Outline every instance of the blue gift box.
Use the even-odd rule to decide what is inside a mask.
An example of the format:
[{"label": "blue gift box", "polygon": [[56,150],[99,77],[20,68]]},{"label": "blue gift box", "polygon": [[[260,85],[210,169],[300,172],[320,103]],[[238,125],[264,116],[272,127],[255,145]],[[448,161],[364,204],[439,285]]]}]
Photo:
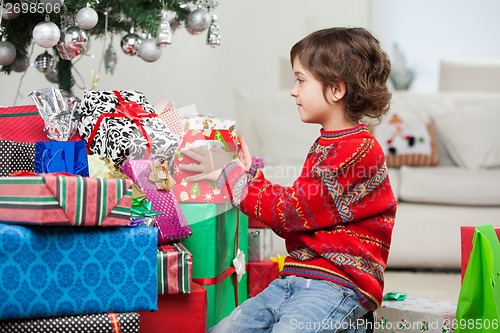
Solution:
[{"label": "blue gift box", "polygon": [[157,310],[157,285],[156,266],[157,228],[147,226],[106,228],[40,227],[0,224],[0,320],[87,314],[110,312],[129,312],[147,310]]},{"label": "blue gift box", "polygon": [[61,141],[37,141],[35,148],[35,163],[34,168],[36,173],[50,173],[63,172],[75,175],[79,175],[85,177],[89,177],[88,159],[85,141],[71,141],[65,142]]}]

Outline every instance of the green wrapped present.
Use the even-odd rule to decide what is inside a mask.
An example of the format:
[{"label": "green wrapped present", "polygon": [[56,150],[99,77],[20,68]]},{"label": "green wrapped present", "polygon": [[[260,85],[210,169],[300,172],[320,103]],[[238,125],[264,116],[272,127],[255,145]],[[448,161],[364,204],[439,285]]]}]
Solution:
[{"label": "green wrapped present", "polygon": [[248,298],[247,275],[244,271],[248,253],[248,217],[237,210],[224,204],[198,203],[182,203],[180,204],[193,233],[191,237],[183,241],[183,245],[191,252],[193,260],[192,274],[194,282],[201,285],[207,290],[208,302],[207,327],[211,327],[230,314],[234,308]]}]

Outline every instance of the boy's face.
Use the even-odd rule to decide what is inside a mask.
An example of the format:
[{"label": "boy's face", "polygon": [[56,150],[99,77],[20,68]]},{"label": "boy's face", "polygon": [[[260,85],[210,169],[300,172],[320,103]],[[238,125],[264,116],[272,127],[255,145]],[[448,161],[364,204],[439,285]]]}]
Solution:
[{"label": "boy's face", "polygon": [[[308,72],[303,67],[297,57],[293,62],[293,68],[295,79],[295,83],[290,93],[292,97],[294,97],[298,107],[298,111],[302,121],[306,123],[315,123],[323,125],[329,120],[332,114],[332,104],[328,103],[323,93],[323,85]],[[330,93],[328,88],[327,94]]]}]

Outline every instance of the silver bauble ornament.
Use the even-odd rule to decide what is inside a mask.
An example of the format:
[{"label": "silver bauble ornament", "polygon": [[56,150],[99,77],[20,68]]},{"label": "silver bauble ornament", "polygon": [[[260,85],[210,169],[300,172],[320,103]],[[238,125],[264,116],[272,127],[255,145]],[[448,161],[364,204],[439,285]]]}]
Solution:
[{"label": "silver bauble ornament", "polygon": [[12,64],[15,61],[16,57],[16,50],[13,44],[5,40],[1,40],[3,41],[0,41],[0,65],[4,66],[8,66]]},{"label": "silver bauble ornament", "polygon": [[28,57],[24,56],[25,57],[20,57],[15,59],[11,66],[11,69],[16,72],[25,72],[30,65]]},{"label": "silver bauble ornament", "polygon": [[72,49],[63,42],[58,42],[56,46],[56,48],[59,54],[60,58],[64,59],[65,60],[71,60],[77,56],[79,54]]},{"label": "silver bauble ornament", "polygon": [[87,46],[87,43],[89,38],[87,32],[79,27],[75,26],[71,26],[66,29],[64,35],[64,40],[65,44],[73,50],[78,53],[83,53]]},{"label": "silver bauble ornament", "polygon": [[121,47],[125,54],[132,56],[136,56],[138,53],[138,48],[141,44],[141,40],[140,36],[132,32],[126,35],[122,38],[120,43]]},{"label": "silver bauble ornament", "polygon": [[142,41],[138,49],[138,54],[140,58],[147,62],[153,62],[157,60],[161,57],[162,51],[162,50],[157,44],[156,39],[150,38],[149,38]]},{"label": "silver bauble ornament", "polygon": [[75,18],[78,26],[83,29],[91,29],[97,25],[98,21],[98,16],[97,12],[93,9],[89,7],[84,7],[78,11]]},{"label": "silver bauble ornament", "polygon": [[54,23],[49,21],[44,21],[37,24],[33,30],[32,34],[34,42],[41,47],[46,48],[50,48],[56,45],[60,38],[60,30],[58,26]]},{"label": "silver bauble ornament", "polygon": [[46,79],[50,82],[53,83],[58,83],[58,72],[56,68],[53,68],[53,69],[45,74]]},{"label": "silver bauble ornament", "polygon": [[91,48],[92,44],[92,40],[89,35],[87,42],[85,46],[86,47],[83,47],[79,53],[80,55],[83,54],[89,53],[88,52]]},{"label": "silver bauble ornament", "polygon": [[203,8],[198,8],[190,12],[187,18],[186,23],[186,28],[188,32],[194,35],[198,34],[202,32],[207,29],[211,25],[212,17],[208,11]]},{"label": "silver bauble ornament", "polygon": [[105,53],[104,58],[105,69],[106,73],[110,73],[113,74],[117,61],[117,56],[116,52],[113,47],[111,41]]},{"label": "silver bauble ornament", "polygon": [[45,52],[41,54],[35,59],[35,63],[34,64],[35,66],[39,71],[43,73],[47,73],[51,71],[55,66],[55,61],[53,57],[46,50]]}]

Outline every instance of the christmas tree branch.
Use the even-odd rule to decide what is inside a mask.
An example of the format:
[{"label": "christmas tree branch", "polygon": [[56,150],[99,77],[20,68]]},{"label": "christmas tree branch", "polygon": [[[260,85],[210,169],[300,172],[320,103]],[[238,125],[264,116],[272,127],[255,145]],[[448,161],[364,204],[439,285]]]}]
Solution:
[{"label": "christmas tree branch", "polygon": [[[93,28],[88,30],[87,35],[96,38],[103,37],[106,33],[123,35],[128,34],[133,27],[135,33],[156,35],[163,9],[167,10],[172,15],[171,19],[175,18],[181,22],[186,20],[191,10],[196,8],[197,0],[188,1],[166,0],[110,0],[106,1],[86,0],[64,1],[62,7],[55,7],[51,14],[22,12],[14,19],[2,21],[8,41],[13,44],[16,50],[16,60],[27,56],[27,51],[32,42],[32,31],[38,23],[45,21],[46,15],[54,23],[61,28],[62,17],[70,17],[70,23],[74,18],[78,11],[88,5],[98,13],[98,24]],[[70,92],[74,83],[71,73],[72,62],[60,58],[55,47],[52,47],[59,60],[57,64],[57,68],[60,88]],[[0,72],[10,74],[12,70],[11,65],[1,67]],[[60,34],[64,37],[64,30]],[[106,28],[106,15],[107,17],[107,31]]]}]

